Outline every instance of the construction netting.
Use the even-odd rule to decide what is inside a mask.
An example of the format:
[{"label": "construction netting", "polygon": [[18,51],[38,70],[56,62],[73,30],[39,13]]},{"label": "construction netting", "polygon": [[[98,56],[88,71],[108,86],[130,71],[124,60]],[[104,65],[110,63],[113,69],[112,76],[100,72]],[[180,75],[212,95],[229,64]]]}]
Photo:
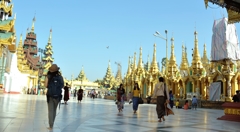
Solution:
[{"label": "construction netting", "polygon": [[240,59],[240,54],[238,37],[236,29],[235,24],[228,24],[228,19],[226,18],[221,18],[223,19],[216,20],[214,21],[213,28],[212,42],[211,53],[211,57],[212,61],[216,61],[225,59],[238,60]]}]

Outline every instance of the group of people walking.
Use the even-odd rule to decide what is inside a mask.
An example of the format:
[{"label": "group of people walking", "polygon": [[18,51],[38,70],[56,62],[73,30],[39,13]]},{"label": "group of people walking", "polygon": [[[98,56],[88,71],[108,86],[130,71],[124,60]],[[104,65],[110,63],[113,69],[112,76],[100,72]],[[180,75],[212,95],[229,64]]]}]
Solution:
[{"label": "group of people walking", "polygon": [[[171,109],[167,107],[167,106],[169,102],[172,108],[173,104],[173,101],[170,101],[173,96],[171,93],[169,95],[168,89],[165,83],[164,82],[164,78],[162,77],[159,78],[159,83],[156,84],[154,89],[153,94],[152,103],[155,99],[156,101],[156,110],[158,117],[158,122],[166,121],[165,120],[164,115],[174,114]],[[141,95],[141,91],[139,87],[138,83],[134,83],[134,87],[132,91],[130,91],[128,97],[128,98],[130,102],[131,100],[133,104],[132,106],[134,115],[135,113],[136,115],[138,108],[139,103],[140,105]],[[125,90],[123,87],[123,84],[120,84],[119,88],[117,90],[117,95],[116,102],[119,113],[120,111],[121,113],[124,107],[124,101],[126,101],[126,97]],[[129,103],[130,104],[131,102]]]},{"label": "group of people walking", "polygon": [[[65,105],[69,99],[69,86],[67,82],[65,88],[63,78],[60,73],[59,70],[60,68],[55,64],[53,64],[49,69],[47,76],[45,80],[45,87],[48,88],[47,95],[46,93],[47,98],[48,108],[49,128],[47,129],[52,130],[54,123],[54,119],[55,121],[57,107],[59,103],[62,99],[63,98]],[[165,106],[171,101],[169,101],[169,97],[168,90],[167,86],[165,85],[163,77],[159,77],[159,83],[156,84],[155,87],[153,94],[153,99],[156,98],[156,111],[158,116],[159,122],[164,121],[165,121],[164,115],[173,114],[173,112]],[[131,98],[133,105],[133,113],[136,114],[138,109],[138,105],[140,104],[141,100],[141,90],[139,87],[138,83],[135,83],[134,86],[133,90],[129,93],[132,95],[128,97]],[[126,99],[125,88],[124,90],[123,84],[120,84],[120,86],[117,91],[117,103],[116,101],[117,107],[119,112],[123,111],[124,107],[124,102]],[[77,91],[75,88],[74,96],[78,95],[78,102],[81,102],[83,95],[83,91],[80,86],[80,89]],[[62,89],[64,87],[64,93],[64,97],[62,97]]]}]

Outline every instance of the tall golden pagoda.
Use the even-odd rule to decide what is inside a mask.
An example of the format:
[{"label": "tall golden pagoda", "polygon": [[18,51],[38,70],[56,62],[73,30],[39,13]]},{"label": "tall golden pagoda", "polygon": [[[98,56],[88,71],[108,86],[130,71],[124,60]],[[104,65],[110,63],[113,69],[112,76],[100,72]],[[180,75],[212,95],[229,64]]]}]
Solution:
[{"label": "tall golden pagoda", "polygon": [[15,15],[13,19],[10,19],[8,18],[12,16],[13,5],[11,4],[11,0],[0,0],[0,7],[2,10],[0,18],[0,56],[0,67],[2,67],[0,70],[0,86],[1,88],[4,82],[4,75],[5,71],[9,72],[9,68],[11,68],[3,62],[6,62],[9,55],[11,55],[8,53],[15,53],[16,49],[16,38],[14,26],[15,25],[16,15]]},{"label": "tall golden pagoda", "polygon": [[110,62],[110,61],[109,59],[108,67],[104,78],[103,79],[104,87],[107,88],[112,88],[113,87],[115,82],[114,77],[112,74]]},{"label": "tall golden pagoda", "polygon": [[186,51],[184,44],[182,46],[182,60],[180,66],[180,72],[182,77],[186,76],[188,73],[188,68],[189,68],[187,60],[186,52],[185,49]]},{"label": "tall golden pagoda", "polygon": [[203,67],[207,70],[209,69],[209,60],[207,56],[206,44],[204,44],[204,48],[203,57],[201,59]]},{"label": "tall golden pagoda", "polygon": [[87,80],[84,70],[83,65],[82,68],[77,78],[75,79],[79,81],[83,81]]},{"label": "tall golden pagoda", "polygon": [[[50,68],[54,60],[53,56],[52,58],[53,53],[52,46],[52,29],[50,29],[50,34],[49,36],[47,45],[45,46],[45,50],[43,50],[44,56],[44,57],[40,59],[42,59],[42,63],[41,66],[42,66],[39,70],[40,74],[39,72],[39,77],[41,77],[40,82],[42,83],[39,85],[43,86],[45,79],[46,76],[49,68]],[[41,50],[43,49],[38,49]]]},{"label": "tall golden pagoda", "polygon": [[192,89],[191,89],[193,93],[196,93],[196,95],[199,99],[200,94],[204,91],[201,92],[201,88],[200,90],[201,85],[200,83],[203,76],[203,73],[204,69],[202,65],[200,54],[198,48],[198,44],[197,33],[195,30],[194,35],[195,36],[194,43],[193,56],[192,60],[192,64],[190,68],[190,75],[193,81],[192,80],[192,85],[193,85]]},{"label": "tall golden pagoda", "polygon": [[18,60],[17,64],[19,64],[17,66],[20,72],[24,73],[28,73],[30,70],[30,68],[28,64],[27,63],[27,59],[25,59],[25,56],[22,43],[22,34],[21,34],[18,47],[17,50],[17,62]]},{"label": "tall golden pagoda", "polygon": [[182,46],[182,60],[180,66],[180,71],[181,79],[179,81],[180,88],[179,91],[179,96],[180,98],[184,98],[186,93],[186,89],[187,85],[189,87],[191,87],[191,83],[189,79],[189,67],[187,59],[186,48],[183,43]]},{"label": "tall golden pagoda", "polygon": [[139,87],[143,87],[143,82],[142,81],[144,77],[145,79],[145,71],[143,67],[143,63],[141,62],[143,62],[142,57],[142,47],[140,47],[140,51],[139,56],[138,64],[137,68],[135,72],[135,82],[138,82],[139,86]]},{"label": "tall golden pagoda", "polygon": [[[53,55],[52,44],[52,30],[51,28],[50,33],[47,45],[45,47],[44,58],[43,56],[42,60],[44,64],[44,69],[47,70],[48,70],[49,66],[50,68],[52,64],[54,60],[55,59],[51,56]],[[45,73],[44,75],[46,75]]]},{"label": "tall golden pagoda", "polygon": [[178,92],[178,85],[177,87],[178,80],[180,76],[178,70],[178,68],[176,62],[176,58],[174,52],[174,38],[171,38],[171,54],[170,58],[168,62],[167,73],[168,73],[167,78],[168,78],[167,80],[168,82],[167,83],[170,90],[171,88],[173,92],[176,93]]}]

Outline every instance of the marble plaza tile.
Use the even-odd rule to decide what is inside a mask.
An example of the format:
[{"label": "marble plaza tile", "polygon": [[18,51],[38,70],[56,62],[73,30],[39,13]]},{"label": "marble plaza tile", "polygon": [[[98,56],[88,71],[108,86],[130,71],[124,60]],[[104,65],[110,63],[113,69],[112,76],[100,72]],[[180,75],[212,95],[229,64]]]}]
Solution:
[{"label": "marble plaza tile", "polygon": [[[173,108],[175,115],[166,116],[166,121],[159,123],[156,114],[156,105],[148,104],[139,105],[139,109],[136,114],[133,114],[132,106],[125,102],[123,112],[119,113],[113,100],[95,99],[84,97],[82,102],[79,103],[71,98],[68,102],[68,105],[61,104],[57,111],[53,132],[94,132],[126,132],[130,131],[149,132],[161,131],[166,132],[175,132],[173,131],[182,132],[188,131],[201,132],[237,132],[240,130],[240,126],[239,122],[233,122],[218,120],[216,119],[224,114],[223,110],[205,109],[189,110],[177,109]],[[2,94],[0,97],[0,103],[2,104],[0,108],[0,132],[48,132],[48,116],[46,96],[38,95],[26,95],[6,94]]]}]

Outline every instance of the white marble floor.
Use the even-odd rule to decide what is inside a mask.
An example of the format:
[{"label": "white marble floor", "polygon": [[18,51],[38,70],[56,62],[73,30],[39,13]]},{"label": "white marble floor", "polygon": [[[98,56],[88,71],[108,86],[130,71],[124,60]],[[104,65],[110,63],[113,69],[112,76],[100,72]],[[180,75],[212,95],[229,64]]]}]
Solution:
[{"label": "white marble floor", "polygon": [[[133,114],[132,105],[126,104],[122,113],[118,113],[116,106],[112,100],[96,99],[84,98],[81,104],[71,98],[68,105],[61,105],[60,110],[58,109],[54,127],[52,131],[57,132],[133,132],[133,131],[140,132],[184,132],[188,131],[201,132],[240,132],[240,123],[227,121],[217,120],[217,118],[223,116],[223,110],[202,109],[192,110],[174,109],[175,115],[171,115],[167,117],[165,122],[157,122],[155,107],[155,105],[144,104],[139,106],[139,110],[137,114]],[[45,96],[30,95],[2,94],[0,97],[0,132],[44,132],[49,131],[48,128],[47,105]]]}]

